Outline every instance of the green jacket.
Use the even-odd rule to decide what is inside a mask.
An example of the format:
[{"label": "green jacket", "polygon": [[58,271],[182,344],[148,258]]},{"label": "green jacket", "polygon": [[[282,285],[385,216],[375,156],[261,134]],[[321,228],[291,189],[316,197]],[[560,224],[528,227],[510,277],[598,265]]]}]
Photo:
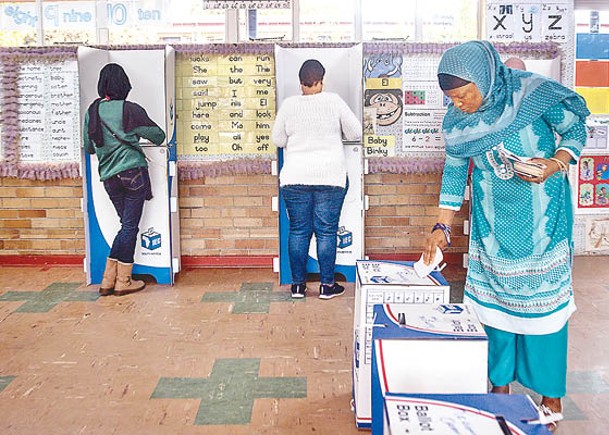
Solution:
[{"label": "green jacket", "polygon": [[147,167],[146,159],[139,145],[139,139],[144,138],[157,145],[161,144],[165,139],[165,134],[159,126],[139,126],[128,132],[123,131],[123,106],[124,100],[102,100],[99,105],[99,116],[108,127],[121,139],[131,145],[123,144],[110,133],[106,128],[102,128],[104,142],[104,146],[98,147],[89,137],[89,115],[88,110],[85,116],[83,134],[83,147],[87,153],[97,155],[99,162],[98,168],[101,182],[106,180],[123,171],[139,167]]}]

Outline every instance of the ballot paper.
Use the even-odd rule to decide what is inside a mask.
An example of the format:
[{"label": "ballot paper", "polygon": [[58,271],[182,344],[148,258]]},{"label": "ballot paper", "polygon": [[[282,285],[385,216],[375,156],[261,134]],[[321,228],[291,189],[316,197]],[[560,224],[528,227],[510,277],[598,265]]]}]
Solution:
[{"label": "ballot paper", "polygon": [[516,173],[525,177],[538,178],[543,176],[543,172],[546,167],[544,164],[539,163],[531,162],[529,158],[521,157],[509,151],[502,147],[501,154],[511,162]]},{"label": "ballot paper", "polygon": [[424,262],[424,255],[422,254],[420,258],[413,266],[414,269],[419,278],[423,278],[429,275],[433,271],[441,271],[445,265],[439,266],[443,259],[442,250],[438,247],[436,247],[436,252],[433,260],[428,266]]}]

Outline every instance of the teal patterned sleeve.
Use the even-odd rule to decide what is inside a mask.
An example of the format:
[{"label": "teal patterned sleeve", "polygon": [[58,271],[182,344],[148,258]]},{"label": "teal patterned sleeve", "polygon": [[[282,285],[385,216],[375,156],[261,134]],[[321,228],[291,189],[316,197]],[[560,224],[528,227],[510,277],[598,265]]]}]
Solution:
[{"label": "teal patterned sleeve", "polygon": [[557,150],[565,150],[573,157],[573,161],[577,161],[586,142],[587,132],[584,119],[569,110],[567,106],[563,103],[559,103],[548,110],[543,116],[544,120],[551,126],[554,131],[560,135],[560,140],[557,144]]},{"label": "teal patterned sleeve", "polygon": [[465,190],[467,182],[467,178],[470,158],[460,158],[447,155],[444,168],[440,197],[440,208],[443,208],[458,211],[461,207],[464,197]]}]

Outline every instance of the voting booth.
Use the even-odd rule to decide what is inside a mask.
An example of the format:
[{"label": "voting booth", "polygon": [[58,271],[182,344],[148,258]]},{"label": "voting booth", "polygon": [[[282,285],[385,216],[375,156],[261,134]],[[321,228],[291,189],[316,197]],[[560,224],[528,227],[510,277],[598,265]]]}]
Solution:
[{"label": "voting booth", "polygon": [[[298,72],[303,62],[309,59],[317,59],[323,64],[326,71],[324,79],[324,91],[332,92],[340,95],[358,118],[362,119],[362,81],[360,72],[362,60],[362,44],[346,48],[284,48],[276,45],[275,55],[277,105],[279,109],[283,100],[289,96],[301,94]],[[361,143],[344,141],[345,160],[349,182],[349,188],[342,209],[337,237],[337,251],[335,272],[341,275],[349,282],[355,282],[355,262],[364,256],[364,197],[363,190],[364,161]],[[289,221],[283,199],[280,193],[278,202],[279,220],[279,258],[275,268],[279,273],[280,285],[292,283],[288,251]],[[319,273],[319,265],[317,259],[315,234],[309,248],[307,267],[307,273]],[[275,172],[277,176],[283,164],[283,151],[278,149],[278,164]]]},{"label": "voting booth", "polygon": [[551,433],[544,424],[533,423],[538,417],[537,407],[528,396],[520,395],[488,394],[439,395],[427,394],[398,394],[388,393],[384,399],[383,432],[373,431],[374,435],[396,435],[409,434],[413,435],[434,434],[438,435],[451,434],[473,434],[496,435],[516,434],[521,435],[547,435]]},{"label": "voting booth", "polygon": [[433,272],[422,279],[415,273],[412,262],[401,262],[362,260],[356,262],[357,275],[355,293],[354,332],[353,361],[353,394],[356,422],[358,428],[371,428],[371,376],[372,354],[372,331],[374,320],[374,308],[376,304],[390,303],[412,305],[449,303],[450,288],[447,282],[439,272]]},{"label": "voting booth", "polygon": [[482,394],[487,392],[487,374],[488,340],[483,328],[474,312],[467,304],[423,304],[417,305],[395,304],[385,304],[374,306],[372,373],[372,432],[382,434],[379,428],[383,421],[383,398],[387,393]]},{"label": "voting booth", "polygon": [[[157,50],[104,50],[85,47],[78,47],[78,64],[80,79],[80,103],[82,120],[88,107],[97,97],[97,83],[100,71],[108,62],[122,65],[133,87],[127,99],[137,103],[146,110],[150,118],[161,127],[166,134],[166,141],[159,146],[153,144],[141,143],[148,162],[153,198],[145,203],[136,246],[133,274],[150,275],[160,284],[173,284],[175,275],[180,269],[180,249],[178,196],[176,167],[175,96],[175,51],[170,47]],[[85,265],[87,284],[100,284],[112,242],[120,227],[119,218],[99,178],[97,156],[84,153],[83,161],[84,204],[86,252]]]}]

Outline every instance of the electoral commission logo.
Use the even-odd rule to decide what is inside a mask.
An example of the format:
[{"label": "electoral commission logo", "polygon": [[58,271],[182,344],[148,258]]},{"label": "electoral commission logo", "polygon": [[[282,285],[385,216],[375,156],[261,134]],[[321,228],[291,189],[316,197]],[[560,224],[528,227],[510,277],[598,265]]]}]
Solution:
[{"label": "electoral commission logo", "polygon": [[150,251],[156,250],[161,247],[161,234],[155,231],[154,227],[150,227],[147,231],[141,234],[141,246],[146,249]]}]

